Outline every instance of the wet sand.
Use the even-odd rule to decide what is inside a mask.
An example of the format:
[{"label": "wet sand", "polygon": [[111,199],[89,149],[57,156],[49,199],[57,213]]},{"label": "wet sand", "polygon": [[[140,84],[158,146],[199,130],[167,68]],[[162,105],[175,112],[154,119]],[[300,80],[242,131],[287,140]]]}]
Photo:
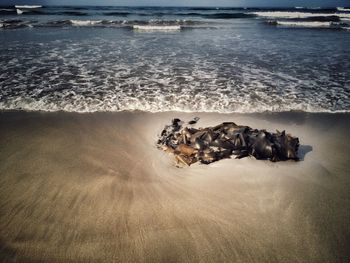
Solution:
[{"label": "wet sand", "polygon": [[[350,114],[317,114],[295,113],[265,114],[246,114],[126,113],[96,113],[92,114],[0,112],[0,262],[234,262],[348,262],[350,255],[350,146],[349,142]],[[239,160],[229,159],[208,165],[194,165],[188,168],[176,168],[172,157],[155,148],[157,133],[174,117],[188,120],[195,116],[201,117],[197,127],[217,124],[224,121],[229,121],[271,131],[284,129],[300,138],[302,162],[293,161],[274,163],[246,158]]]}]

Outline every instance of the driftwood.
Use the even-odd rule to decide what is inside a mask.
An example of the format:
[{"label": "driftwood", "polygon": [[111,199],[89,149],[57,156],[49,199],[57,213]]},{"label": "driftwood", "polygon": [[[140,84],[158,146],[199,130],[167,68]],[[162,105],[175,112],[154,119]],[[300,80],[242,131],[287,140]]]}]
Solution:
[{"label": "driftwood", "polygon": [[175,155],[175,158],[178,164],[191,166],[190,165],[197,162],[207,164],[233,156],[236,158],[243,158],[251,155],[257,159],[274,161],[298,160],[298,155],[299,139],[290,135],[285,133],[285,131],[273,133],[268,132],[265,130],[252,129],[251,127],[238,125],[233,122],[225,122],[214,127],[198,128],[193,127],[199,119],[197,117],[186,124],[179,119],[173,119],[171,124],[165,126],[161,133],[157,142],[158,148]]}]

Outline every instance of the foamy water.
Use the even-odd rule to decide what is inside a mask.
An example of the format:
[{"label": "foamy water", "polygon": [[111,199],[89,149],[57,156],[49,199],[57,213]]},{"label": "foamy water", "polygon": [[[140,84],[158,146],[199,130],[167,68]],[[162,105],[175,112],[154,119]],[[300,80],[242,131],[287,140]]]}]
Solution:
[{"label": "foamy water", "polygon": [[293,21],[295,22],[287,21],[277,21],[278,26],[279,25],[286,26],[305,27],[316,27],[320,28],[325,27],[323,28],[328,28],[332,26],[332,22],[301,22]]},{"label": "foamy water", "polygon": [[[347,24],[343,20],[335,22],[334,13],[318,10],[317,16],[311,11],[301,19],[302,12],[271,11],[237,10],[155,10],[151,10],[135,10],[117,10],[120,14],[100,16],[87,14],[83,18],[65,14],[47,19],[48,16],[28,15],[0,17],[0,37],[2,42],[0,48],[0,110],[12,109],[84,112],[138,110],[155,112],[168,111],[241,112],[283,111],[298,110],[312,112],[350,112],[350,55],[348,51],[350,37]],[[267,24],[273,13],[276,20]],[[93,12],[87,10],[75,12]],[[254,13],[258,16],[245,15]]]},{"label": "foamy water", "polygon": [[135,25],[134,24],[133,29],[143,31],[176,31],[181,30],[181,26],[179,25],[144,25]]},{"label": "foamy water", "polygon": [[338,11],[350,12],[350,8],[338,7],[337,8]]},{"label": "foamy water", "polygon": [[99,24],[103,21],[99,20],[70,20],[70,21],[73,25],[80,26],[87,26]]},{"label": "foamy water", "polygon": [[317,17],[324,17],[337,16],[341,18],[350,18],[350,13],[335,13],[337,12],[331,13],[319,13],[301,12],[297,12],[277,11],[269,12],[267,11],[264,11],[260,12],[254,12],[256,15],[265,17],[284,18],[290,18],[288,19],[294,18],[298,18]]}]

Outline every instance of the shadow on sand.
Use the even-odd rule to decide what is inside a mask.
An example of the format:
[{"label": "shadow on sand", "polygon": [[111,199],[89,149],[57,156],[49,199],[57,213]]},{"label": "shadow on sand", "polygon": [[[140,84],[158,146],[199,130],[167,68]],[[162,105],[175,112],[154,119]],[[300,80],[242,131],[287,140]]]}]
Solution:
[{"label": "shadow on sand", "polygon": [[304,161],[304,159],[307,153],[311,152],[313,149],[314,148],[310,145],[300,145],[299,148],[298,152],[298,156],[300,161]]}]

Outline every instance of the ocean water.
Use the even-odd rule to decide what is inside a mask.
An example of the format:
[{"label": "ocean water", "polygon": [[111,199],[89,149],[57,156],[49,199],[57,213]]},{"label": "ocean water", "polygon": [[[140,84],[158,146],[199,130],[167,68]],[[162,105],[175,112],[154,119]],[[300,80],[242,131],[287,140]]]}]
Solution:
[{"label": "ocean water", "polygon": [[282,9],[204,8],[108,7],[44,7],[37,11],[18,15],[13,7],[1,7],[0,12],[0,110],[18,109],[27,110],[84,112],[138,110],[155,112],[166,111],[240,112],[287,111],[296,110],[311,112],[350,112],[350,9],[310,9],[302,8]]}]

